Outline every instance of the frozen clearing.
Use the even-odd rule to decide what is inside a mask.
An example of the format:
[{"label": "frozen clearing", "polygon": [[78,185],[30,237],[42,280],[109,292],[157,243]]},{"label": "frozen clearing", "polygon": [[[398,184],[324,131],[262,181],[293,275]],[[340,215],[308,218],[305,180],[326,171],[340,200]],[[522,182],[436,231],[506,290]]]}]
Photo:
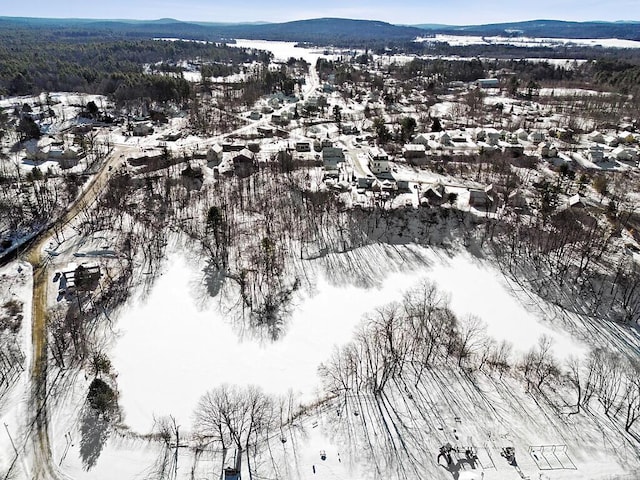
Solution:
[{"label": "frozen clearing", "polygon": [[336,54],[325,55],[322,50],[297,47],[295,42],[274,41],[264,40],[258,40],[236,39],[234,44],[228,46],[235,46],[240,48],[257,49],[272,52],[276,60],[285,61],[292,57],[295,58],[302,58],[313,66],[319,58],[337,59],[340,55]]},{"label": "frozen clearing", "polygon": [[190,425],[192,412],[200,396],[209,389],[224,383],[260,385],[267,393],[284,394],[291,390],[301,395],[303,401],[313,399],[318,385],[317,366],[328,358],[334,347],[348,342],[363,315],[389,302],[401,300],[404,293],[424,279],[429,279],[450,295],[452,309],[460,318],[473,313],[487,323],[489,335],[512,342],[517,350],[522,352],[534,345],[543,332],[553,338],[556,352],[565,355],[583,353],[583,347],[569,337],[542,325],[536,309],[518,303],[498,270],[479,263],[467,254],[462,253],[450,259],[443,259],[431,250],[423,249],[426,256],[433,259],[433,267],[405,266],[402,272],[386,275],[379,288],[366,289],[353,286],[335,286],[319,277],[314,295],[306,295],[299,300],[283,338],[274,343],[240,339],[236,328],[224,319],[218,308],[212,305],[201,308],[202,300],[194,297],[199,276],[180,254],[171,256],[168,269],[158,280],[147,298],[137,301],[125,310],[118,322],[119,338],[112,354],[126,422],[135,431],[146,433],[151,429],[154,416],[171,414],[183,425]]},{"label": "frozen clearing", "polygon": [[415,40],[419,42],[445,42],[452,46],[479,45],[502,44],[523,47],[531,47],[546,46],[557,47],[574,45],[594,47],[599,46],[605,48],[640,48],[640,42],[638,41],[613,38],[603,39],[593,39],[553,38],[484,36],[436,34],[434,37],[420,37]]}]

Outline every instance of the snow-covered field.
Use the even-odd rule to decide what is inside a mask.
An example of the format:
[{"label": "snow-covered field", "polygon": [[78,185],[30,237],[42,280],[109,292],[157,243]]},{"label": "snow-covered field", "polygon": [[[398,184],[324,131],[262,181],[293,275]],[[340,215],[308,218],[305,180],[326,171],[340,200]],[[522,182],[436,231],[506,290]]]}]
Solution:
[{"label": "snow-covered field", "polygon": [[[209,389],[224,383],[260,385],[267,393],[286,394],[290,389],[307,401],[313,399],[318,383],[316,368],[328,358],[334,348],[350,340],[363,315],[389,302],[401,300],[404,293],[424,279],[429,279],[450,295],[452,309],[460,318],[474,314],[486,322],[488,335],[512,342],[517,351],[524,352],[534,345],[542,333],[554,339],[555,350],[562,356],[584,353],[583,345],[543,324],[542,315],[533,306],[520,303],[499,271],[481,263],[465,252],[449,258],[424,248],[412,247],[432,265],[408,264],[381,279],[378,287],[366,288],[349,285],[335,285],[320,276],[317,280],[313,294],[305,293],[299,300],[285,335],[275,343],[243,339],[240,332],[220,311],[215,300],[203,301],[199,294],[202,281],[198,268],[178,253],[170,257],[167,269],[146,298],[134,300],[118,320],[118,339],[112,355],[121,394],[120,403],[124,410],[125,422],[136,431],[147,434],[155,416],[173,414],[183,426],[190,424],[191,414],[200,396]],[[385,269],[384,258],[378,268]]]},{"label": "snow-covered field", "polygon": [[22,308],[23,317],[20,330],[18,334],[20,348],[25,356],[24,369],[17,379],[15,383],[0,399],[0,461],[0,472],[5,472],[13,462],[15,457],[14,445],[19,452],[23,449],[26,441],[24,428],[25,420],[29,415],[28,409],[30,360],[31,360],[31,341],[32,269],[28,263],[20,261],[12,263],[0,269],[0,297],[4,303],[10,300],[15,300],[23,303]]},{"label": "snow-covered field", "polygon": [[454,46],[477,45],[488,45],[495,44],[512,45],[520,47],[554,47],[575,45],[576,46],[586,46],[593,47],[600,46],[606,48],[640,48],[640,41],[611,38],[607,39],[586,39],[552,38],[517,37],[450,35],[436,34],[434,37],[420,37],[415,41],[426,42],[444,42]]},{"label": "snow-covered field", "polygon": [[323,50],[305,48],[296,46],[295,42],[274,41],[262,40],[258,40],[236,39],[235,47],[255,49],[273,52],[276,61],[285,61],[292,57],[295,58],[302,58],[313,66],[319,58],[323,58],[334,59],[339,57],[340,55],[336,53],[329,52],[325,54]]}]

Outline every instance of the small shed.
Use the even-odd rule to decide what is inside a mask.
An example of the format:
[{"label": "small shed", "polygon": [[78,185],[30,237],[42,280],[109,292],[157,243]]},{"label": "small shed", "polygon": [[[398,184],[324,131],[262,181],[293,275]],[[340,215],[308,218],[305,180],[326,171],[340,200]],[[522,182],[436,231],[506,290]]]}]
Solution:
[{"label": "small shed", "polygon": [[568,207],[571,208],[576,208],[580,209],[586,207],[586,203],[584,199],[581,195],[577,194],[571,196],[568,201]]},{"label": "small shed", "polygon": [[224,471],[224,480],[241,480],[240,470],[235,468],[226,468]]},{"label": "small shed", "polygon": [[295,150],[298,152],[310,152],[311,150],[311,146],[309,142],[296,142],[295,146]]}]

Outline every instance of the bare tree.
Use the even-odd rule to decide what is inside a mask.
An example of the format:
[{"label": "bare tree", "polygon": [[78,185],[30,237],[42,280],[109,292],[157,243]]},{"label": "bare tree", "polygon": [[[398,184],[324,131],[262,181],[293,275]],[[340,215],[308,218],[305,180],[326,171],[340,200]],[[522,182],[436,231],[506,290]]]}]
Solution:
[{"label": "bare tree", "polygon": [[232,386],[225,384],[208,392],[202,396],[195,410],[195,430],[203,441],[207,440],[221,444],[223,452],[223,464],[228,448],[235,447],[237,458],[241,458],[244,451],[246,456],[249,477],[253,479],[254,471],[251,460],[251,450],[256,455],[261,440],[265,440],[276,429],[275,401],[256,386],[242,387]]},{"label": "bare tree", "polygon": [[479,317],[471,315],[462,320],[457,330],[457,339],[455,353],[458,363],[458,367],[463,367],[463,362],[469,364],[471,359],[480,351],[486,338],[486,326]]},{"label": "bare tree", "polygon": [[543,334],[539,339],[538,344],[526,353],[521,363],[521,369],[527,382],[527,389],[529,392],[533,385],[537,390],[541,390],[544,384],[559,376],[560,371],[556,360],[552,352],[552,340]]}]

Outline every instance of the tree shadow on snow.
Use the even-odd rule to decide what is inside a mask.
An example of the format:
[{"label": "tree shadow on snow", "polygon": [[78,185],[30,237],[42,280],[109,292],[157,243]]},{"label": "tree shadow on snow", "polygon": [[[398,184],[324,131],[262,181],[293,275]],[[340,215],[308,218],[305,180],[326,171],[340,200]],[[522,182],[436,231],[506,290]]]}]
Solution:
[{"label": "tree shadow on snow", "polygon": [[225,272],[220,269],[213,260],[209,260],[206,265],[202,270],[204,274],[204,279],[207,291],[208,294],[212,297],[216,297],[221,291],[226,277]]},{"label": "tree shadow on snow", "polygon": [[80,455],[82,462],[83,468],[88,471],[95,466],[105,444],[111,434],[109,419],[90,407],[85,407],[82,414],[80,429],[81,436],[80,443]]}]

